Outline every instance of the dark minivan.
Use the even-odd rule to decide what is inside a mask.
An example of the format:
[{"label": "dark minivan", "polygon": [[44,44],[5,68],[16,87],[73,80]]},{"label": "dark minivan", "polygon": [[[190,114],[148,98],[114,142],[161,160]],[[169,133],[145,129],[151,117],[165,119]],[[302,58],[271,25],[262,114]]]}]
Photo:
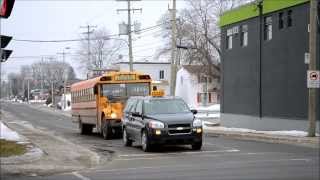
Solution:
[{"label": "dark minivan", "polygon": [[181,98],[175,97],[158,97],[147,96],[143,97],[130,97],[127,102],[124,112],[123,119],[123,141],[125,146],[131,146],[133,142],[141,143],[143,151],[150,151],[154,145],[177,145],[190,144],[193,150],[200,150],[202,146],[202,135],[203,131],[202,126],[202,121],[193,116],[198,112],[195,110],[190,110],[186,103]]}]

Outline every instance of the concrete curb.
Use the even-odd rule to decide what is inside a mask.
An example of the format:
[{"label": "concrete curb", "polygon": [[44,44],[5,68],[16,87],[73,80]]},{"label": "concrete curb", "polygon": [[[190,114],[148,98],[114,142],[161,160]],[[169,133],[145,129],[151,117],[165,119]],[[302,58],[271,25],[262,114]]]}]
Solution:
[{"label": "concrete curb", "polygon": [[223,136],[228,138],[244,140],[249,140],[267,142],[271,143],[286,144],[309,147],[316,148],[320,148],[319,143],[319,141],[320,137],[297,137],[291,136],[277,135],[273,135],[258,133],[250,133],[231,131],[233,132],[227,131],[205,129],[204,131],[206,135],[213,136]]},{"label": "concrete curb", "polygon": [[10,157],[5,159],[1,158],[1,168],[2,172],[6,174],[35,175],[46,175],[56,173],[62,173],[86,169],[98,166],[100,163],[100,156],[96,153],[85,147],[79,145],[75,143],[69,141],[61,137],[57,136],[52,132],[47,132],[39,129],[35,129],[31,127],[19,124],[11,120],[15,120],[14,116],[7,112],[5,112],[6,121],[2,121],[9,125],[7,126],[18,133],[22,137],[24,137],[30,146],[34,150],[29,153],[20,156],[14,157]]}]

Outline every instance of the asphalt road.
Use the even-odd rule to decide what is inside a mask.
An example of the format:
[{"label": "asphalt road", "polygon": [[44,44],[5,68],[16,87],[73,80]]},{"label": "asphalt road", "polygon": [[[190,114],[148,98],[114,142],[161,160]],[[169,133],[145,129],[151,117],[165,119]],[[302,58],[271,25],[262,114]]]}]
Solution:
[{"label": "asphalt road", "polygon": [[123,147],[121,139],[109,140],[104,140],[98,135],[83,136],[78,133],[76,124],[73,124],[69,118],[60,114],[32,108],[28,105],[20,104],[2,103],[3,110],[10,113],[15,116],[17,121],[26,121],[32,124],[35,128],[45,129],[68,141],[82,145],[99,154],[104,160],[100,165],[96,167],[75,172],[69,172],[61,174],[53,174],[45,176],[10,176],[2,174],[2,179],[22,179],[26,180],[41,179],[55,180],[53,179],[68,180],[133,179],[160,179],[158,180],[169,179],[197,180],[204,179],[211,180],[215,179],[220,180],[234,179],[253,180],[263,179],[282,180],[286,179],[291,180],[319,180],[319,149],[282,144],[278,144],[250,141],[235,140],[219,137],[213,137],[209,135],[205,135],[205,143],[202,151],[193,151],[187,146],[173,146],[160,148],[154,152],[148,153],[142,152],[139,146],[127,147]]}]

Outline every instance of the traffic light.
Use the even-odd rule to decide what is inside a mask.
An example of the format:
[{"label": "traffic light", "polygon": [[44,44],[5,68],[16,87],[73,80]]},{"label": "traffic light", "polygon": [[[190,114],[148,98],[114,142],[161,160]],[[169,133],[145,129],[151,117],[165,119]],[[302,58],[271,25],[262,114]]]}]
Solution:
[{"label": "traffic light", "polygon": [[0,17],[3,18],[8,18],[10,15],[14,5],[15,0],[0,0],[0,7],[1,5],[0,13]]},{"label": "traffic light", "polygon": [[2,53],[1,51],[1,56],[2,56],[0,60],[2,61],[0,62],[4,62],[8,59],[12,52],[12,50],[7,50],[2,48],[4,48],[8,45],[12,38],[13,37],[1,35],[0,36],[1,49]]}]

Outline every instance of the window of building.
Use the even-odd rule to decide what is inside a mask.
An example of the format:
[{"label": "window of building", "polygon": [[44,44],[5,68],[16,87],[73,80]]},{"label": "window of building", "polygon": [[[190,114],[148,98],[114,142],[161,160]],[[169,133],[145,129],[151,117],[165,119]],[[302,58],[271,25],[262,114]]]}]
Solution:
[{"label": "window of building", "polygon": [[233,36],[232,38],[233,33],[233,29],[229,29],[227,30],[226,45],[227,50],[228,49],[232,49],[233,43]]},{"label": "window of building", "polygon": [[245,47],[246,46],[248,45],[248,27],[247,25],[243,25],[242,27],[241,25],[241,29],[240,42],[241,46]]},{"label": "window of building", "polygon": [[271,40],[272,38],[272,19],[269,15],[269,17],[265,17],[264,20],[264,40]]},{"label": "window of building", "polygon": [[160,70],[159,75],[159,79],[164,79],[164,70]]},{"label": "window of building", "polygon": [[232,35],[228,35],[230,36],[227,36],[227,42],[226,40],[227,44],[227,49],[232,49],[232,43],[233,39],[232,41]]},{"label": "window of building", "polygon": [[279,24],[278,25],[279,29],[283,29],[284,25],[283,14],[283,12],[281,12],[279,13],[278,22]]},{"label": "window of building", "polygon": [[291,27],[292,25],[292,10],[289,10],[287,13],[287,27]]}]

